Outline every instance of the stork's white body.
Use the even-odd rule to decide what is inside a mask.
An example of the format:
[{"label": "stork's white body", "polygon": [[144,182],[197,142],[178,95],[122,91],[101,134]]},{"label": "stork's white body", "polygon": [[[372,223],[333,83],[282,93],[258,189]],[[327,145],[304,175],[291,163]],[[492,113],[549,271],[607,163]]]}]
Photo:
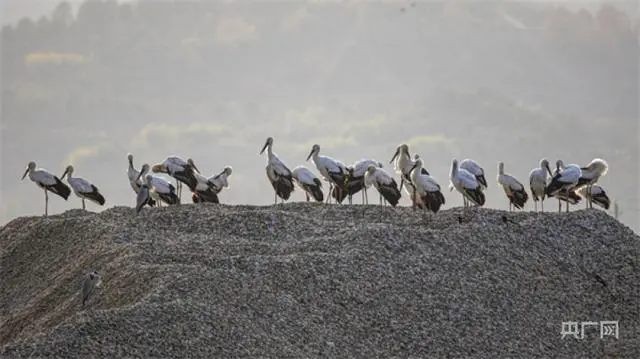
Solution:
[{"label": "stork's white body", "polygon": [[418,205],[422,207],[425,207],[435,213],[439,211],[440,207],[445,204],[445,199],[441,191],[441,187],[435,178],[430,175],[423,172],[423,160],[416,156],[414,167],[410,172],[410,179],[413,186],[412,191],[416,191],[410,195],[414,198],[414,208]]},{"label": "stork's white body", "polygon": [[70,196],[71,189],[66,185],[56,176],[44,169],[40,168],[36,168],[36,164],[34,161],[30,161],[21,179],[22,181],[28,175],[30,180],[33,182],[44,191],[45,199],[45,211],[44,215],[48,217],[48,192],[50,191],[58,195],[67,201],[69,194]]},{"label": "stork's white body", "polygon": [[[581,187],[586,186],[588,191],[590,191],[593,185],[598,182],[601,177],[606,175],[608,171],[608,164],[605,160],[598,158],[594,158],[590,163],[580,169],[582,173],[580,178],[576,187]],[[589,200],[585,200],[585,204],[587,208],[592,208],[593,201]],[[601,203],[596,202],[597,204],[602,205]]]},{"label": "stork's white body", "polygon": [[149,174],[145,176],[145,181],[149,189],[149,194],[151,198],[155,200],[158,205],[163,202],[170,205],[163,197],[163,195],[176,195],[176,188],[166,180],[160,177],[154,176]]},{"label": "stork's white body", "polygon": [[[504,166],[503,162],[499,162],[498,168],[497,183],[502,186],[504,191],[506,195],[510,201],[509,206],[509,210],[512,211],[512,204],[515,204],[516,208],[522,208],[526,202],[528,198],[525,187],[518,179],[511,175],[504,172]],[[518,201],[517,199],[523,199],[523,202]],[[512,198],[516,198],[516,200],[512,200]]]},{"label": "stork's white body", "polygon": [[542,212],[544,212],[544,207],[543,205],[545,197],[545,188],[547,184],[549,172],[548,166],[548,162],[546,159],[542,159],[538,168],[534,168],[529,175],[530,184],[530,188],[535,207],[534,210],[537,211],[537,202],[540,201],[541,207]]},{"label": "stork's white body", "polygon": [[454,159],[452,166],[450,177],[450,181],[453,186],[463,197],[465,207],[468,206],[467,200],[481,207],[484,203],[479,203],[472,195],[473,192],[477,192],[481,193],[483,186],[479,182],[474,174],[464,169],[458,167],[458,163]]},{"label": "stork's white body", "polygon": [[382,165],[376,161],[371,161],[370,166],[374,166],[373,171],[365,170],[364,177],[364,189],[363,193],[365,197],[365,203],[368,204],[368,198],[367,189],[373,185],[380,194],[380,204],[383,205],[384,203],[384,199],[382,196],[381,187],[389,187],[398,188],[394,178],[382,168]]},{"label": "stork's white body", "polygon": [[86,209],[85,200],[89,200],[94,203],[101,206],[105,203],[105,199],[99,191],[98,188],[87,180],[79,177],[73,177],[74,169],[72,165],[68,165],[63,175],[63,179],[66,175],[67,181],[75,194],[78,197],[82,200],[82,210]]},{"label": "stork's white body", "polygon": [[312,185],[316,185],[316,179],[319,179],[314,173],[304,166],[297,166],[292,172],[293,178],[300,184],[304,184],[314,186]]},{"label": "stork's white body", "polygon": [[485,172],[479,164],[473,160],[468,158],[463,160],[459,163],[458,169],[463,169],[475,176],[477,181],[483,188],[487,188],[487,185],[485,177]]},{"label": "stork's white body", "polygon": [[330,199],[332,190],[334,186],[343,187],[343,183],[337,183],[340,181],[344,182],[344,179],[348,172],[347,166],[342,162],[333,158],[319,154],[320,150],[319,144],[314,145],[310,154],[307,158],[307,161],[311,157],[317,169],[322,176],[324,180],[330,184],[329,193],[327,196],[327,203]]},{"label": "stork's white body", "polygon": [[319,177],[314,174],[314,173],[304,166],[296,166],[292,172],[292,176],[296,183],[299,188],[305,192],[305,197],[308,202],[312,196],[316,201],[322,202],[324,194],[322,192],[322,183]]},{"label": "stork's white body", "polygon": [[267,153],[267,164],[265,168],[266,174],[274,190],[274,204],[277,204],[278,197],[281,197],[282,203],[290,198],[291,193],[294,191],[294,185],[291,171],[277,155],[272,151],[273,141],[273,137],[268,137],[260,153],[261,155],[266,149]]},{"label": "stork's white body", "polygon": [[229,188],[228,178],[231,174],[232,173],[232,169],[230,166],[226,166],[222,172],[210,177],[208,180],[215,187],[216,193],[219,193],[224,188]]}]

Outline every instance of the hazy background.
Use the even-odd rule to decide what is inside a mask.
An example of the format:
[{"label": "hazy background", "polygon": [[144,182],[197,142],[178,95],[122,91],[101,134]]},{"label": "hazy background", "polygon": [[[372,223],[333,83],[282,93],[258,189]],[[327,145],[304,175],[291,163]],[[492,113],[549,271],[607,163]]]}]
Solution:
[{"label": "hazy background", "polygon": [[[107,198],[107,205],[133,205],[135,199],[127,179],[127,152],[133,152],[135,166],[158,162],[171,155],[193,158],[206,175],[217,173],[227,164],[234,167],[230,189],[221,194],[222,203],[270,204],[274,194],[264,172],[265,157],[257,155],[267,136],[274,136],[274,151],[292,168],[302,163],[317,173],[312,163],[303,163],[314,142],[321,145],[323,153],[350,163],[363,157],[379,159],[390,173],[393,167],[387,164],[398,144],[408,142],[412,153],[419,153],[444,190],[447,186],[451,159],[471,157],[485,167],[489,182],[487,207],[508,208],[505,195],[496,184],[497,161],[505,161],[505,170],[528,184],[528,173],[543,157],[583,165],[595,157],[603,157],[610,163],[610,173],[599,182],[621,206],[621,220],[638,232],[638,135],[638,2],[566,2],[466,2],[354,1],[342,3],[323,1],[282,1],[278,2],[208,1],[71,2],[3,0],[1,134],[2,138],[1,223],[22,215],[40,215],[43,211],[43,192],[27,179],[18,180],[30,160],[60,176],[69,162],[76,167],[75,175],[94,181]],[[51,196],[50,213],[81,206],[74,194],[67,202]],[[446,192],[447,208],[463,204],[458,193]],[[556,201],[546,201],[546,209],[557,209]],[[303,192],[297,191],[292,200],[304,200]]]}]

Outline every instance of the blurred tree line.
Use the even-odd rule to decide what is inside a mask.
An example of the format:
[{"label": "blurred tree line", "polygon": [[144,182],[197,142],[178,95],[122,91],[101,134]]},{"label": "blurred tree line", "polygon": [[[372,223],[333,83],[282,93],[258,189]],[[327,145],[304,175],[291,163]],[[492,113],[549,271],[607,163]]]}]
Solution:
[{"label": "blurred tree line", "polygon": [[[206,102],[219,96],[226,82],[241,81],[249,88],[255,88],[256,96],[269,87],[261,87],[261,82],[276,82],[283,78],[314,69],[287,69],[294,74],[277,72],[240,79],[233,78],[233,70],[247,58],[258,57],[264,64],[278,63],[278,56],[287,56],[283,44],[312,48],[315,42],[294,32],[282,32],[282,13],[272,16],[279,5],[272,3],[235,4],[228,8],[212,1],[141,1],[134,3],[119,3],[114,0],[102,1],[87,1],[81,4],[75,17],[71,5],[62,1],[49,16],[34,20],[25,17],[14,26],[6,26],[1,29],[3,96],[5,106],[3,117],[5,121],[29,121],[29,114],[45,112],[49,115],[73,112],[86,113],[96,107],[107,110],[116,100],[121,112],[130,113],[132,120],[155,101],[169,98],[176,101]],[[485,3],[442,2],[424,4],[429,23],[443,23],[455,27],[495,25],[493,31],[504,32],[520,31],[490,17],[496,10],[505,9],[518,16],[534,28],[546,47],[558,49],[566,61],[596,66],[586,70],[611,72],[609,68],[627,68],[638,61],[638,23],[625,13],[610,5],[604,5],[594,15],[585,10],[572,12],[560,7],[527,8],[517,3]],[[252,23],[259,24],[260,47],[222,44],[214,35],[223,18],[238,16],[247,17],[243,10],[250,7],[255,10],[250,15]],[[305,21],[326,34],[333,35],[323,22],[330,15],[335,22],[348,26],[358,11],[356,6],[329,4],[312,4],[314,10],[306,13]],[[363,19],[365,29],[375,29],[376,12]],[[109,120],[109,113],[94,113],[95,118]],[[282,50],[282,54],[272,53],[274,48]]]}]

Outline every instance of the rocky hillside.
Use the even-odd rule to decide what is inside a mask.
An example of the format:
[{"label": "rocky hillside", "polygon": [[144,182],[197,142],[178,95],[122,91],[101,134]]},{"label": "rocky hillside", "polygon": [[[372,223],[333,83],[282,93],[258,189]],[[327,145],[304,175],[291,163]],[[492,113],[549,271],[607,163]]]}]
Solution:
[{"label": "rocky hillside", "polygon": [[[508,213],[487,209],[463,210],[457,207],[432,216],[406,208],[391,209],[374,206],[331,206],[301,203],[265,207],[192,205],[146,210],[136,216],[131,208],[117,207],[97,214],[74,210],[47,218],[27,217],[15,219],[0,230],[0,358],[41,357],[78,358],[152,357],[157,358],[305,357],[536,358],[633,358],[640,352],[639,268],[640,246],[639,236],[600,210],[583,210],[565,214]],[[587,327],[584,340],[561,336],[562,321],[619,321],[619,338],[601,337],[598,327]],[[102,275],[102,283],[83,309],[80,296],[83,275],[95,269]]]}]

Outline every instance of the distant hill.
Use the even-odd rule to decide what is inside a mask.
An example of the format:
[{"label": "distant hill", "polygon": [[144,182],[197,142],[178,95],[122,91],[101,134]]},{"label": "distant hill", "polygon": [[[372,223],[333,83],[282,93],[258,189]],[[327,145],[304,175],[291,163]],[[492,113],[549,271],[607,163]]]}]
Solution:
[{"label": "distant hill", "polygon": [[[509,213],[479,208],[466,211],[456,207],[434,215],[403,208],[309,204],[289,204],[274,206],[187,205],[147,210],[136,216],[132,208],[116,207],[98,214],[73,210],[47,218],[19,217],[0,229],[0,274],[3,284],[0,294],[0,356],[10,358],[35,357],[94,358],[135,357],[420,357],[529,358],[568,357],[632,358],[640,347],[637,288],[640,281],[640,237],[601,210],[582,210],[566,214]],[[561,336],[562,322],[619,321],[619,338],[600,337],[598,327],[587,327],[584,340]],[[84,274],[97,269],[104,281],[82,309],[79,289]],[[503,222],[503,214],[512,222]]]}]

